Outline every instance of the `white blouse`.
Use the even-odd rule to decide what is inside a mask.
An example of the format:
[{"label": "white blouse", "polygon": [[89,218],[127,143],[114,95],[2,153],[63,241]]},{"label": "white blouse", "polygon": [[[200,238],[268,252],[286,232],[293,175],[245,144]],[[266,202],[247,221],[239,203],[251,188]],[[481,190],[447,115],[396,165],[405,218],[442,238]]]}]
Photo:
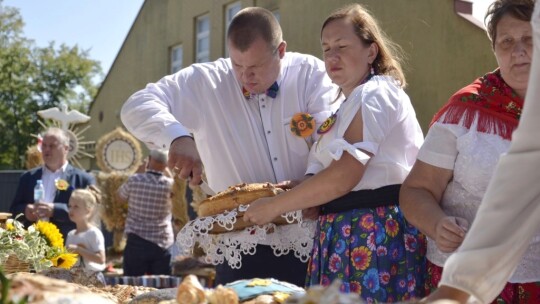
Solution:
[{"label": "white blouse", "polygon": [[[453,170],[453,177],[442,196],[441,207],[446,215],[460,217],[466,219],[470,225],[474,219],[500,156],[508,150],[511,142],[497,135],[477,132],[475,123],[469,129],[460,125],[435,123],[428,132],[425,142],[418,155],[418,159],[431,165],[447,169]],[[539,280],[540,260],[540,234],[530,245],[527,253],[520,263],[510,282],[533,282]],[[443,267],[445,262],[452,253],[443,253],[438,249],[434,240],[428,238],[427,258],[436,265]]]},{"label": "white blouse", "polygon": [[[401,184],[409,172],[416,159],[417,153],[423,142],[423,134],[408,96],[389,76],[374,76],[371,80],[355,89],[341,106],[337,113],[337,120],[330,130],[321,137],[312,147],[307,173],[314,174],[329,166],[332,161],[340,159],[344,151],[349,153],[364,165],[369,162],[363,177],[353,190],[374,189],[393,184]],[[350,144],[343,139],[345,132],[358,110],[362,110],[363,128],[363,141],[358,143]],[[372,157],[360,150],[372,153]]]},{"label": "white blouse", "polygon": [[[91,227],[86,231],[77,233],[75,229],[70,231],[67,236],[66,241],[66,245],[84,245],[84,248],[94,253],[101,252],[105,252],[105,243],[103,234],[99,228],[95,227]],[[76,265],[80,265],[81,261],[84,261],[85,269],[91,271],[103,271],[106,267],[106,263],[98,263],[87,261],[81,256],[79,256],[79,260]]]}]

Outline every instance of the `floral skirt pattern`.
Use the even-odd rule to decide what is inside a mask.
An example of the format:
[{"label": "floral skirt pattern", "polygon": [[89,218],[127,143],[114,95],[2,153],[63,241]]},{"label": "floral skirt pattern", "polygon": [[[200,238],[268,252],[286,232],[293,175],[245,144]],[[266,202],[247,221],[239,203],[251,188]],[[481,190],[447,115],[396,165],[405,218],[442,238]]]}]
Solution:
[{"label": "floral skirt pattern", "polygon": [[[492,303],[493,304],[535,304],[540,303],[540,282],[533,282],[529,283],[507,283],[502,291]],[[436,289],[441,279],[443,268],[432,263],[427,260],[426,292],[426,296]]]},{"label": "floral skirt pattern", "polygon": [[366,209],[356,209],[344,212],[324,215],[319,216],[319,224],[314,243],[311,259],[308,266],[308,274],[306,286],[317,285],[328,286],[334,280],[339,278],[342,282],[341,291],[358,293],[367,303],[394,302],[424,297],[425,260],[426,242],[425,237],[414,227],[407,223],[397,205]]}]

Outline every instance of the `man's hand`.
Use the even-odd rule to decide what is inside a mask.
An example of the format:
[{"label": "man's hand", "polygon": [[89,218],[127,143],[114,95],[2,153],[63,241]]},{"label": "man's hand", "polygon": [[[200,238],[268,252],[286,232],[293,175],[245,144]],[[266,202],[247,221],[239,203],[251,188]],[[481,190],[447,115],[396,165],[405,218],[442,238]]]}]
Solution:
[{"label": "man's hand", "polygon": [[25,216],[28,221],[34,222],[38,220],[36,209],[36,206],[32,203],[30,203],[26,205],[25,212]]},{"label": "man's hand", "polygon": [[54,209],[54,205],[55,204],[51,203],[39,202],[41,203],[35,203],[35,209],[36,215],[38,219],[45,218],[49,218],[53,217]]},{"label": "man's hand", "polygon": [[175,138],[171,144],[169,151],[168,167],[169,166],[175,175],[176,173],[180,178],[185,179],[191,177],[189,184],[192,186],[196,186],[201,182],[202,168],[202,163],[193,138],[187,136]]}]

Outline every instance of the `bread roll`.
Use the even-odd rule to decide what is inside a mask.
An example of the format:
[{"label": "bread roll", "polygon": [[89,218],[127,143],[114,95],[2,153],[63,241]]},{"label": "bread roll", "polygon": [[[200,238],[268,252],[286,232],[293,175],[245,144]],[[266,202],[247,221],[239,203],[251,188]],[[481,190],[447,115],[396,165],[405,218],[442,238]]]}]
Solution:
[{"label": "bread roll", "polygon": [[178,287],[177,292],[177,299],[178,303],[193,304],[203,304],[207,303],[204,288],[198,280],[196,276],[192,275],[187,275],[189,276],[184,277],[181,283]]}]

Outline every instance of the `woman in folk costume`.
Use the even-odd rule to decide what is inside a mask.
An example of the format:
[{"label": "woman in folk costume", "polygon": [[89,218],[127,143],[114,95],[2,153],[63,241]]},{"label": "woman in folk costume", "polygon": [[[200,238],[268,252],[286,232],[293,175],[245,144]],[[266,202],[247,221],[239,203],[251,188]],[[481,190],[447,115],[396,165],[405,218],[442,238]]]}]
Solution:
[{"label": "woman in folk costume", "polygon": [[321,32],[321,43],[326,70],[333,82],[339,85],[341,94],[346,98],[339,108],[318,130],[322,137],[312,147],[307,173],[313,175],[294,188],[274,197],[260,199],[250,204],[243,218],[258,224],[266,223],[283,213],[295,210],[318,211],[318,225],[308,269],[307,285],[328,285],[338,278],[342,281],[341,291],[359,294],[367,303],[396,302],[423,296],[423,279],[425,271],[425,237],[414,227],[406,221],[398,205],[399,188],[412,166],[423,140],[423,135],[410,100],[403,88],[406,82],[392,42],[386,38],[374,17],[361,4],[351,4],[338,9],[325,20]]},{"label": "woman in folk costume", "polygon": [[[412,171],[403,184],[400,194],[400,204],[407,219],[428,236],[428,272],[426,287],[428,293],[437,287],[445,261],[461,244],[474,218],[500,156],[508,150],[513,131],[517,128],[528,84],[532,54],[532,28],[530,22],[535,0],[496,0],[489,9],[485,18],[492,17],[486,27],[500,68],[481,77],[452,96],[449,101],[435,116]],[[500,303],[519,303],[540,296],[540,235],[534,238],[516,270],[503,291],[494,302]]]}]

